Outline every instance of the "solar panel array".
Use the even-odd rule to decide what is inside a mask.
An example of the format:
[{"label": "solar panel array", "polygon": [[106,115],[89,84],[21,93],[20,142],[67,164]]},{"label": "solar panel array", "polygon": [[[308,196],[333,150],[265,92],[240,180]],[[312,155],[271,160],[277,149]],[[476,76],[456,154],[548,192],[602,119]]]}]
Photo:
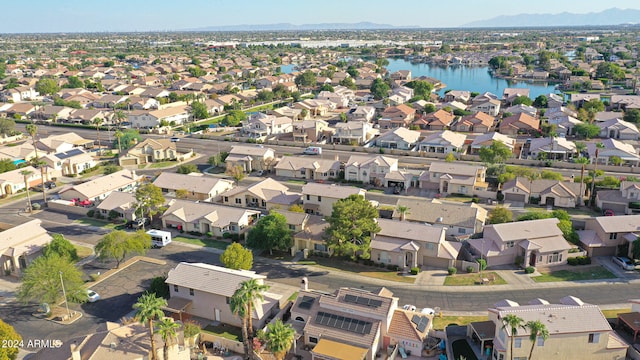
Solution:
[{"label": "solar panel array", "polygon": [[372,307],[376,307],[376,308],[381,306],[383,302],[381,300],[373,299],[365,297],[352,295],[350,294],[346,294],[344,298],[344,301],[348,303],[352,303],[360,305]]},{"label": "solar panel array", "polygon": [[79,149],[72,149],[66,152],[62,152],[54,155],[60,159],[64,159],[84,153],[83,152],[83,151]]},{"label": "solar panel array", "polygon": [[427,316],[422,316],[414,315],[411,321],[416,325],[416,329],[421,332],[425,331],[428,324],[429,324],[429,320]]},{"label": "solar panel array", "polygon": [[370,333],[372,328],[372,323],[370,322],[360,320],[324,312],[318,312],[315,319],[315,323],[318,324],[355,333],[364,335]]},{"label": "solar panel array", "polygon": [[307,309],[307,310],[311,308],[315,298],[307,296],[303,296],[303,297],[298,306],[299,308],[303,309]]}]

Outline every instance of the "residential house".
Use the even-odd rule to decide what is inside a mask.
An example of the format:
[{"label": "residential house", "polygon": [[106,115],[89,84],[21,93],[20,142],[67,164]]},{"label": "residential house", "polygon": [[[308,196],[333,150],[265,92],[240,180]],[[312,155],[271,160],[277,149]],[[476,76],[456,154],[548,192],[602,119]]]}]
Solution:
[{"label": "residential house", "polygon": [[[475,203],[464,204],[460,203],[445,202],[435,199],[431,201],[418,200],[403,197],[398,199],[393,213],[392,218],[411,222],[426,223],[431,225],[443,227],[446,231],[447,237],[456,238],[467,237],[473,234],[482,232],[487,219],[488,214],[487,210]],[[404,207],[408,210],[403,213],[397,209]]]},{"label": "residential house", "polygon": [[534,299],[527,305],[522,305],[510,300],[503,300],[488,309],[489,321],[472,323],[467,328],[467,336],[471,339],[470,344],[481,347],[476,350],[481,354],[488,345],[492,352],[493,359],[505,360],[510,358],[517,359],[528,359],[531,351],[530,330],[525,327],[517,329],[517,333],[512,333],[510,326],[504,326],[504,319],[510,315],[519,317],[525,323],[538,321],[544,324],[549,334],[548,338],[537,337],[532,356],[541,359],[620,359],[625,358],[629,344],[613,331],[609,323],[598,306],[585,303],[577,297],[567,296],[559,300],[560,304],[552,304],[542,299]]},{"label": "residential house", "polygon": [[335,126],[335,132],[331,137],[331,141],[334,143],[350,145],[361,145],[369,141],[378,131],[376,128],[374,131],[373,125],[367,122],[361,121],[349,121],[345,123],[337,123]]},{"label": "residential house", "polygon": [[168,228],[173,228],[189,232],[196,232],[204,234],[210,234],[217,237],[227,236],[225,234],[234,234],[241,237],[257,219],[260,213],[259,211],[218,205],[205,202],[196,202],[185,200],[173,199],[168,202],[168,208],[161,216],[163,227]]},{"label": "residential house", "polygon": [[38,149],[47,153],[55,153],[66,152],[75,148],[89,149],[93,147],[95,141],[91,140],[85,139],[73,132],[56,135],[52,135],[45,138],[41,138],[37,140],[36,145]]},{"label": "residential house", "polygon": [[454,124],[451,126],[451,130],[461,132],[487,133],[494,127],[495,118],[487,113],[481,112],[474,112],[476,113],[464,116]]},{"label": "residential house", "polygon": [[0,260],[1,268],[0,277],[5,276],[13,276],[20,277],[25,269],[38,257],[42,254],[42,249],[51,242],[52,238],[42,226],[40,219],[33,219],[19,225],[12,225],[4,223],[0,223]]},{"label": "residential house", "polygon": [[537,138],[527,139],[524,145],[523,145],[521,157],[524,158],[544,160],[555,160],[566,161],[575,156],[577,152],[575,143],[562,137],[549,137],[545,138]]},{"label": "residential house", "polygon": [[555,132],[560,136],[567,137],[565,136],[575,135],[575,126],[584,123],[572,116],[566,115],[562,115],[560,116],[556,116],[552,118],[547,119],[547,123],[550,125],[555,125],[556,127]]},{"label": "residential house", "polygon": [[501,106],[501,102],[496,99],[488,99],[487,101],[481,102],[476,103],[475,99],[468,111],[477,112],[483,112],[490,115],[495,117],[499,114]]},{"label": "residential house", "polygon": [[[556,117],[569,116],[576,118],[578,114],[577,113],[576,111],[570,109],[563,106],[559,107],[551,108],[546,109],[545,113],[545,117],[546,117],[550,120]],[[596,116],[597,118],[597,113]]]},{"label": "residential house", "polygon": [[601,131],[600,132],[599,137],[604,138],[611,138],[621,140],[638,140],[640,136],[638,129],[635,124],[616,118],[607,121],[597,122],[596,125],[600,127]]},{"label": "residential house", "polygon": [[487,261],[487,266],[511,265],[517,262],[521,262],[522,266],[553,266],[566,264],[568,256],[568,250],[573,247],[565,239],[562,232],[558,226],[559,220],[555,218],[542,219],[489,225],[484,227],[483,238],[467,240],[473,253],[477,254]]},{"label": "residential house", "polygon": [[358,181],[367,184],[374,184],[377,186],[385,186],[385,176],[391,172],[398,171],[398,160],[399,159],[381,155],[351,155],[344,166],[344,179],[351,181]]},{"label": "residential house", "polygon": [[475,105],[479,104],[484,103],[491,100],[500,100],[497,95],[494,94],[489,92],[487,92],[478,95],[472,99],[472,104]]},{"label": "residential house", "polygon": [[354,100],[356,94],[351,90],[343,86],[336,86],[333,91],[321,91],[316,95],[316,99],[326,100],[331,102],[335,104],[336,108],[344,108],[348,107],[350,102]]},{"label": "residential house", "polygon": [[180,125],[186,122],[190,119],[190,114],[186,106],[174,106],[156,110],[134,110],[128,114],[128,120],[133,128],[154,128],[160,126],[164,123]]},{"label": "residential house", "polygon": [[493,141],[497,141],[500,142],[506,146],[513,152],[515,148],[516,144],[516,140],[508,136],[495,132],[490,133],[482,134],[476,137],[473,141],[470,146],[470,154],[477,155],[482,147],[487,147],[492,145]]},{"label": "residential house", "polygon": [[404,269],[425,266],[444,268],[455,266],[455,261],[461,248],[462,242],[449,242],[445,240],[446,229],[441,226],[434,226],[427,224],[384,219],[378,219],[378,224],[381,230],[372,236],[370,247],[371,251],[371,259],[375,262],[382,263],[386,265],[394,265]]},{"label": "residential house", "polygon": [[580,108],[586,102],[592,100],[600,100],[600,94],[588,93],[573,93],[571,94],[570,95],[570,103],[574,105],[576,108]]},{"label": "residential house", "polygon": [[0,94],[0,100],[7,102],[19,103],[20,102],[34,100],[40,95],[33,87],[29,86],[20,86],[10,89],[3,90]]},{"label": "residential house", "polygon": [[276,176],[305,179],[308,180],[326,180],[338,178],[341,164],[339,160],[324,159],[312,157],[294,156],[283,156],[274,167]]},{"label": "residential house", "polygon": [[265,139],[270,135],[276,135],[289,133],[293,133],[293,119],[286,117],[277,117],[273,115],[267,115],[263,113],[258,113],[249,117],[249,119],[243,123],[242,129],[242,133],[252,139]]},{"label": "residential house", "polygon": [[381,129],[385,129],[406,128],[411,124],[414,119],[416,112],[416,110],[404,104],[400,104],[400,105],[388,107],[382,112],[381,116],[378,120],[378,124]]},{"label": "residential house", "polygon": [[68,119],[71,113],[74,109],[69,107],[52,105],[46,105],[36,111],[33,115],[34,118],[44,120],[49,120],[53,122],[63,121]]},{"label": "residential house", "polygon": [[467,135],[447,130],[443,130],[429,135],[420,141],[417,147],[419,151],[424,152],[428,154],[433,153],[439,154],[456,153],[460,153],[462,154],[466,152],[465,143]]},{"label": "residential house", "polygon": [[413,122],[413,125],[418,125],[421,129],[434,130],[443,130],[448,129],[455,119],[455,115],[442,109],[435,112],[424,115],[424,117]]},{"label": "residential house", "polygon": [[312,143],[325,141],[333,135],[334,131],[325,120],[318,119],[311,120],[293,121],[293,140],[305,143]]},{"label": "residential house", "polygon": [[389,344],[386,348],[398,348],[402,348],[405,354],[428,354],[421,351],[428,345],[429,334],[433,327],[433,315],[420,313],[415,311],[400,309],[395,309],[388,331]]},{"label": "residential house", "polygon": [[364,197],[366,192],[364,189],[350,186],[341,186],[334,184],[307,183],[302,187],[303,203],[303,207],[306,213],[327,216],[331,215],[335,203],[341,199],[345,199],[352,195],[358,195]]},{"label": "residential house", "polygon": [[443,194],[459,194],[472,195],[479,191],[486,191],[488,184],[485,180],[486,172],[486,168],[482,166],[455,163],[441,162],[432,162],[428,170],[420,176],[420,187],[427,189],[434,189]]},{"label": "residential house", "polygon": [[294,204],[300,204],[301,194],[289,191],[289,188],[270,178],[264,180],[249,186],[239,186],[221,194],[223,204],[234,206],[260,208],[260,209],[269,210],[273,208],[288,208]]},{"label": "residential house", "polygon": [[612,210],[616,215],[629,214],[635,214],[640,213],[640,183],[629,181],[621,181],[619,190],[598,190],[596,193],[596,206],[601,209],[606,210]]},{"label": "residential house", "polygon": [[499,126],[499,132],[503,134],[510,135],[514,135],[526,133],[527,134],[532,134],[540,131],[540,121],[533,117],[524,113],[519,114],[513,115],[506,118],[502,119]]},{"label": "residential house", "polygon": [[105,198],[113,191],[119,191],[130,192],[136,189],[141,176],[136,175],[134,170],[122,170],[111,174],[102,176],[84,183],[67,187],[59,191],[61,199],[70,201],[80,199],[81,201],[86,200],[96,202]]},{"label": "residential house", "polygon": [[356,107],[351,109],[347,114],[348,119],[352,121],[359,121],[370,122],[374,120],[375,114],[375,109],[373,106],[359,105]]},{"label": "residential house", "polygon": [[[4,146],[0,147],[0,158],[5,159],[10,159],[15,165],[20,164],[31,160],[35,158],[35,152],[34,148],[30,142],[24,142],[15,146]],[[39,157],[41,154],[39,151],[38,153]]]},{"label": "residential house", "polygon": [[92,168],[97,165],[97,161],[91,155],[80,148],[74,148],[69,150],[53,154],[48,154],[41,157],[40,160],[44,162],[47,167],[54,171],[54,173],[67,176],[70,175],[78,175],[84,171]]},{"label": "residential house", "polygon": [[324,239],[326,227],[330,225],[322,216],[274,209],[273,211],[280,213],[286,218],[289,229],[294,232],[294,243],[292,248],[292,252],[296,252],[305,250],[322,253],[329,253],[330,251]]},{"label": "residential house", "polygon": [[547,108],[550,109],[559,108],[563,106],[564,104],[564,98],[560,95],[553,93],[551,93],[546,95],[547,99]]},{"label": "residential house", "polygon": [[515,99],[522,96],[527,97],[529,97],[530,93],[530,89],[526,88],[505,88],[503,92],[503,100],[508,104],[512,104]]},{"label": "residential house", "polygon": [[16,117],[21,118],[26,118],[37,115],[35,114],[36,106],[31,103],[13,103],[6,111],[7,117],[12,118]]},{"label": "residential house", "polygon": [[176,143],[171,141],[170,139],[156,139],[148,138],[135,145],[121,154],[118,159],[119,165],[123,166],[136,165],[142,165],[155,162],[164,161],[183,161],[191,157],[193,154],[192,152],[186,153],[181,153],[177,151]]},{"label": "residential house", "polygon": [[446,92],[444,96],[444,101],[447,102],[458,101],[466,104],[467,103],[471,100],[471,92],[469,91],[457,90],[453,90]]},{"label": "residential house", "polygon": [[[0,174],[0,195],[5,197],[25,190],[25,184],[29,187],[33,187],[42,183],[43,182],[40,169],[37,169],[31,166],[28,166],[5,172]],[[23,172],[27,172],[26,178]]]},{"label": "residential house", "polygon": [[542,179],[530,180],[526,178],[517,177],[517,178],[507,182],[502,187],[502,192],[505,201],[512,202],[531,203],[533,198],[537,199],[538,203],[550,206],[569,208],[573,208],[582,204],[583,198],[581,195],[586,189],[586,185],[578,183],[563,181]]},{"label": "residential house", "polygon": [[[168,272],[166,282],[169,288],[170,297],[165,308],[181,317],[185,315],[197,317],[237,327],[243,326],[240,318],[232,313],[229,303],[230,299],[244,281],[254,280],[260,285],[264,285],[266,276],[247,270],[234,270],[223,267],[201,263],[190,263],[182,262]],[[263,299],[254,300],[251,317],[254,330],[264,328],[268,320],[280,311],[280,301],[284,295],[267,292],[263,292]]]},{"label": "residential house", "polygon": [[100,202],[96,207],[96,211],[100,212],[104,218],[109,218],[112,213],[117,216],[117,218],[123,219],[129,221],[135,220],[138,216],[136,214],[138,203],[133,193],[129,192],[113,191]]},{"label": "residential house", "polygon": [[162,193],[166,195],[193,200],[206,201],[218,201],[221,194],[233,188],[235,183],[231,180],[217,178],[198,173],[186,174],[182,174],[167,172],[162,172],[153,182],[154,185],[161,189]]},{"label": "residential house", "polygon": [[419,131],[410,130],[405,128],[398,128],[386,132],[382,134],[374,140],[377,147],[394,149],[409,150],[413,149],[416,145],[420,136],[421,135]]},{"label": "residential house", "polygon": [[328,112],[336,109],[335,103],[327,100],[317,99],[307,99],[302,101],[294,103],[293,107],[297,109],[304,110],[308,112],[309,116],[316,117],[320,116],[321,117],[327,116]]},{"label": "residential house", "polygon": [[303,290],[299,292],[297,299],[291,309],[291,318],[294,326],[302,336],[303,345],[311,347],[311,360],[332,359],[375,360],[384,350],[384,339],[388,337],[388,330],[398,303],[398,298],[385,288],[375,292],[352,288],[341,288],[330,294],[308,290],[307,285],[308,279],[304,278]]},{"label": "residential house", "polygon": [[393,80],[398,80],[406,82],[410,82],[412,79],[412,74],[410,70],[400,70],[390,74],[389,77]]},{"label": "residential house", "polygon": [[274,149],[262,146],[251,146],[237,145],[232,147],[225,162],[229,166],[239,166],[246,172],[251,172],[255,170],[270,170],[273,165],[276,161]]},{"label": "residential house", "polygon": [[[640,238],[640,215],[622,215],[620,216],[603,216],[588,218],[585,222],[584,230],[577,231],[582,247],[587,251],[587,255],[592,256],[610,256],[615,255],[630,256],[633,247],[632,243]],[[620,253],[623,248],[626,252]]]},{"label": "residential house", "polygon": [[514,114],[514,115],[522,113],[526,114],[532,117],[536,117],[537,115],[537,110],[535,107],[522,104],[519,104],[512,106],[505,109],[504,112]]},{"label": "residential house", "polygon": [[602,144],[602,148],[599,148],[596,143],[587,143],[587,151],[591,163],[605,164],[605,165],[609,164],[612,157],[617,157],[621,159],[623,164],[636,166],[640,166],[640,157],[637,149],[635,149],[633,145],[610,138],[602,140],[599,144]]}]

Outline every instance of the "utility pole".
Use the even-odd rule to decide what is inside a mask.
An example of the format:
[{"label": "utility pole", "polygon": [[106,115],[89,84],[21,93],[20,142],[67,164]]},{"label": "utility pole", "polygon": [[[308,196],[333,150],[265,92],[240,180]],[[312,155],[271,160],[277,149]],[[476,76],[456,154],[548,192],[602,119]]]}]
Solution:
[{"label": "utility pole", "polygon": [[65,289],[62,275],[62,271],[59,271],[60,278],[62,286],[63,293],[65,300],[65,304],[67,312],[69,319],[71,319],[71,314],[68,305],[68,303]]}]

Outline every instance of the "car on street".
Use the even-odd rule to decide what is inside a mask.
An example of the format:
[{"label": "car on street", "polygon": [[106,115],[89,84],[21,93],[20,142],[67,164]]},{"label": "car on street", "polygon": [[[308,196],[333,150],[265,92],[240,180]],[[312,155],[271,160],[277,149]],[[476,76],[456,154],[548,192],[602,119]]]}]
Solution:
[{"label": "car on street", "polygon": [[420,312],[423,314],[431,315],[435,315],[435,310],[431,308],[422,308]]},{"label": "car on street", "polygon": [[416,306],[409,304],[407,304],[403,306],[403,309],[409,311],[416,311]]},{"label": "car on street", "polygon": [[635,265],[632,260],[626,257],[621,257],[617,256],[612,258],[613,262],[619,266],[623,269],[628,271],[633,270],[635,270]]},{"label": "car on street", "polygon": [[100,295],[94,291],[89,289],[87,291],[88,302],[92,303],[95,302],[100,299]]},{"label": "car on street", "polygon": [[180,138],[178,137],[171,137],[170,140],[172,142],[179,142],[180,140]]}]

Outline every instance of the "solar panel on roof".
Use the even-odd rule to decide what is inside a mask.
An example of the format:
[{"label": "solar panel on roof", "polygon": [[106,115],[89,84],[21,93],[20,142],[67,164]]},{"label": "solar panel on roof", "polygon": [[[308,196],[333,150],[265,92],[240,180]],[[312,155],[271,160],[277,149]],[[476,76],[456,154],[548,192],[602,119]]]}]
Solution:
[{"label": "solar panel on roof", "polygon": [[413,323],[417,325],[420,323],[420,318],[421,320],[420,316],[416,315],[414,315],[411,320],[412,322]]},{"label": "solar panel on roof", "polygon": [[347,317],[337,315],[323,312],[318,312],[315,319],[315,322],[322,325],[361,334],[367,334],[371,332],[372,327],[372,323]]},{"label": "solar panel on roof", "polygon": [[375,307],[379,307],[381,306],[383,302],[381,300],[373,299],[365,297],[352,295],[347,293],[344,297],[344,301],[348,303],[352,303],[364,306]]},{"label": "solar panel on roof", "polygon": [[416,327],[417,330],[421,332],[424,332],[429,322],[429,319],[426,317],[421,317],[420,320],[419,324]]},{"label": "solar panel on roof", "polygon": [[382,301],[381,300],[371,299],[370,298],[369,305],[369,306],[376,307],[380,307],[382,305]]},{"label": "solar panel on roof", "polygon": [[348,294],[346,294],[344,298],[345,302],[352,303],[357,303],[358,297],[354,295]]},{"label": "solar panel on roof", "polygon": [[54,155],[60,159],[66,159],[80,154],[84,152],[83,151],[79,149],[71,149],[71,150],[64,152],[62,152]]},{"label": "solar panel on roof", "polygon": [[299,308],[303,309],[307,309],[307,310],[311,308],[315,298],[307,296],[303,296],[303,297],[298,306]]}]

